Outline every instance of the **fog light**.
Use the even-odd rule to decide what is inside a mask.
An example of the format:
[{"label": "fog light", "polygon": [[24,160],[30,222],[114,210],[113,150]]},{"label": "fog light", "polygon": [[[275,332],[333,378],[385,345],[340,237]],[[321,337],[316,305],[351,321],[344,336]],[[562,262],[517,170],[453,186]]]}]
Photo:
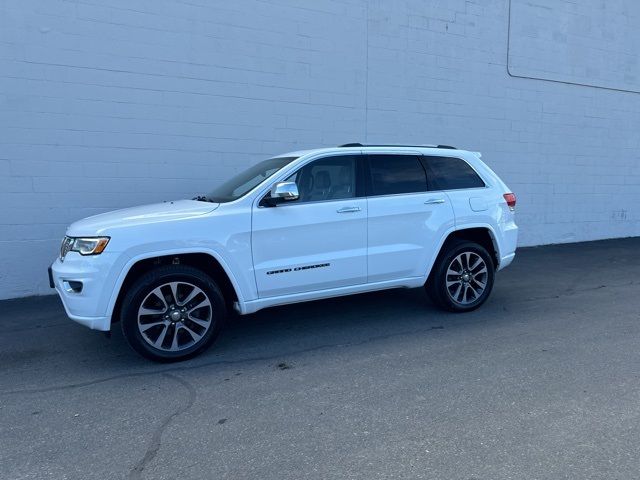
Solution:
[{"label": "fog light", "polygon": [[65,290],[70,293],[81,293],[83,288],[83,283],[79,281],[65,281],[67,280],[63,281],[63,285]]}]

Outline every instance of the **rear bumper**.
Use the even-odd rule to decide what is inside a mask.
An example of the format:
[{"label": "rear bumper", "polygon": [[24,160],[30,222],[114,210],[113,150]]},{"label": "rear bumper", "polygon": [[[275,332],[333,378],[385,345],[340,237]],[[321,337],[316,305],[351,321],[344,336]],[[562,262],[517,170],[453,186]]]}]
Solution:
[{"label": "rear bumper", "polygon": [[500,256],[498,270],[500,270],[510,265],[514,259],[516,251],[518,234],[518,228],[514,221],[500,225],[501,238],[500,247]]},{"label": "rear bumper", "polygon": [[505,256],[500,259],[499,269],[505,268],[511,264],[515,257],[515,252]]}]

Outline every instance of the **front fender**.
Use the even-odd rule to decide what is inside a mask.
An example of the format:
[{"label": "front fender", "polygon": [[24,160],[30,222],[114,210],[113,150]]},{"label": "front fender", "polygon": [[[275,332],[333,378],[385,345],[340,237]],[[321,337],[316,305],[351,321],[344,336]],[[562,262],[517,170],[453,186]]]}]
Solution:
[{"label": "front fender", "polygon": [[252,293],[252,283],[238,278],[233,272],[236,271],[233,260],[224,256],[219,251],[209,247],[167,248],[160,248],[156,245],[155,247],[149,248],[138,246],[128,255],[128,259],[115,281],[107,306],[106,315],[112,316],[116,302],[123,284],[127,276],[135,264],[143,260],[159,257],[186,254],[197,253],[210,255],[220,264],[230,281],[236,293],[241,307],[248,299],[253,299],[256,295]]}]

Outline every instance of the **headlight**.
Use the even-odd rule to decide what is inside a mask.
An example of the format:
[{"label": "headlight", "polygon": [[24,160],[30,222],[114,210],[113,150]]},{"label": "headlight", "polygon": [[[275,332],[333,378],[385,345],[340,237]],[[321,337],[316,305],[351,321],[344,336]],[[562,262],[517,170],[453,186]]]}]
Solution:
[{"label": "headlight", "polygon": [[73,251],[80,253],[82,255],[96,255],[103,252],[109,241],[110,237],[64,237],[61,247],[60,256],[61,261],[63,261],[67,253]]}]

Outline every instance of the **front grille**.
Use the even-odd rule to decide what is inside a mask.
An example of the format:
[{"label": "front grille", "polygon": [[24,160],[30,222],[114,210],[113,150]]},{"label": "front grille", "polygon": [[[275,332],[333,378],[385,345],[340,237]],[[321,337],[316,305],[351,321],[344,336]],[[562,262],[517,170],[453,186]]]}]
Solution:
[{"label": "front grille", "polygon": [[66,255],[70,250],[72,246],[73,242],[73,239],[65,236],[62,242],[60,249],[60,261],[64,261]]}]

